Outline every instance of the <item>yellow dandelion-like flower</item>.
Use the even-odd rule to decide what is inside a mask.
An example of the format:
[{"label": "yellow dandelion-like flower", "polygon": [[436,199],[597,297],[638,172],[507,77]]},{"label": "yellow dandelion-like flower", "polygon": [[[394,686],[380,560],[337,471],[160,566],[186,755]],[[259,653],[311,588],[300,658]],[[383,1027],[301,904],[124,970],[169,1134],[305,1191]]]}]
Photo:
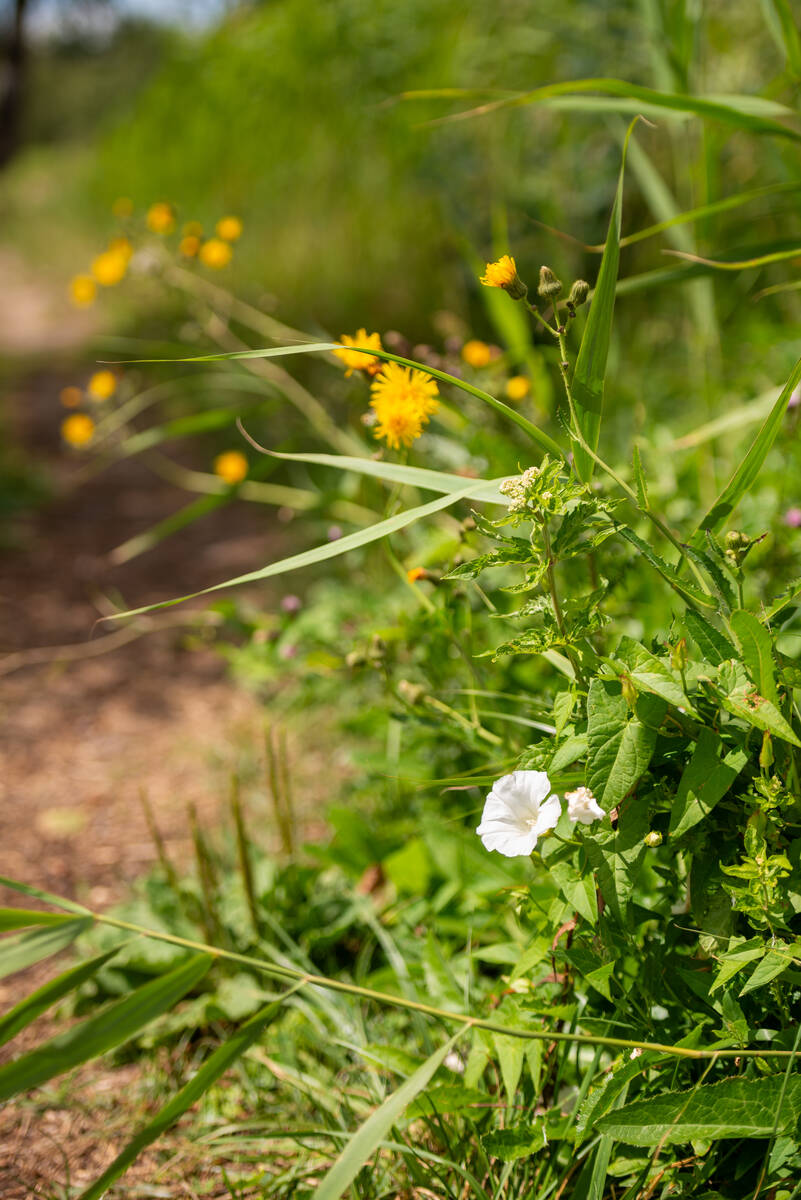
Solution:
[{"label": "yellow dandelion-like flower", "polygon": [[112,212],[116,217],[124,219],[131,216],[134,208],[133,203],[129,197],[118,197],[112,205]]},{"label": "yellow dandelion-like flower", "polygon": [[179,244],[179,251],[182,256],[189,258],[197,257],[201,244],[200,238],[196,235],[188,234],[183,236]]},{"label": "yellow dandelion-like flower", "polygon": [[484,342],[476,339],[471,339],[464,344],[461,353],[463,360],[470,366],[474,368],[481,368],[487,365],[491,361],[492,353],[490,346]]},{"label": "yellow dandelion-like flower", "polygon": [[528,395],[531,389],[531,385],[530,381],[527,377],[520,375],[511,377],[507,382],[505,389],[507,398],[514,402],[520,402]]},{"label": "yellow dandelion-like flower", "polygon": [[146,215],[146,224],[151,231],[158,234],[169,234],[175,227],[175,216],[171,205],[165,202],[158,202],[151,205]]},{"label": "yellow dandelion-like flower", "polygon": [[203,226],[199,221],[193,220],[185,223],[182,229],[182,235],[186,237],[194,237],[200,239],[203,235]]},{"label": "yellow dandelion-like flower", "polygon": [[83,392],[75,385],[63,387],[59,394],[60,403],[66,408],[76,408],[81,404],[83,397]]},{"label": "yellow dandelion-like flower", "polygon": [[346,379],[356,370],[363,370],[373,375],[381,370],[381,361],[372,353],[362,353],[363,350],[369,351],[382,350],[380,335],[376,332],[368,335],[365,328],[360,328],[354,336],[342,335],[340,340],[345,348],[333,350],[334,355],[347,366]]},{"label": "yellow dandelion-like flower", "polygon": [[72,303],[79,307],[88,307],[95,301],[97,286],[93,276],[84,274],[74,276],[70,283],[69,290]]},{"label": "yellow dandelion-like flower", "polygon": [[200,260],[204,265],[216,269],[224,268],[230,261],[232,256],[232,249],[229,243],[217,238],[211,238],[202,244],[198,252]]},{"label": "yellow dandelion-like flower", "polygon": [[116,390],[118,380],[112,371],[105,369],[94,373],[90,378],[87,387],[87,394],[93,401],[100,402],[110,398]]},{"label": "yellow dandelion-like flower", "polygon": [[126,274],[129,257],[125,252],[110,249],[103,252],[94,259],[91,267],[94,278],[101,286],[108,287],[114,286],[120,282]]},{"label": "yellow dandelion-like flower", "polygon": [[83,413],[74,413],[63,420],[61,424],[61,434],[65,442],[74,447],[81,447],[89,443],[93,437],[95,426],[94,421],[87,415]]},{"label": "yellow dandelion-like flower", "polygon": [[375,436],[386,440],[388,446],[393,449],[410,446],[421,434],[430,417],[439,407],[437,383],[424,371],[387,362],[372,383],[371,388],[373,398],[370,403],[376,415]]},{"label": "yellow dandelion-like flower", "polygon": [[238,451],[227,451],[215,458],[213,465],[214,473],[228,484],[233,485],[239,483],[247,477],[249,466],[248,461],[244,454]]},{"label": "yellow dandelion-like flower", "polygon": [[521,299],[525,297],[528,289],[518,275],[515,260],[511,255],[503,255],[499,260],[487,264],[484,275],[479,279],[482,284],[489,287],[502,288],[514,299]]},{"label": "yellow dandelion-like flower", "polygon": [[231,242],[238,240],[242,233],[243,229],[243,224],[240,218],[233,216],[225,216],[218,221],[216,225],[216,232],[218,237],[226,241]]}]

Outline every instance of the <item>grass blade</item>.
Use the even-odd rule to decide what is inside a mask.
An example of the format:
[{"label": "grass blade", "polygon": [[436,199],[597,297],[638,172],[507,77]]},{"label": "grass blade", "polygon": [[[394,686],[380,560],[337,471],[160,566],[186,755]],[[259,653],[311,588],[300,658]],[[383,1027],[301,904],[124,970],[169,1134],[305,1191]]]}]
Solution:
[{"label": "grass blade", "polygon": [[13,908],[0,908],[0,932],[38,925],[49,925],[62,924],[69,919],[62,914],[43,911]]},{"label": "grass blade", "polygon": [[313,1194],[312,1200],[339,1200],[370,1157],[378,1148],[392,1127],[401,1117],[408,1106],[427,1085],[435,1072],[461,1036],[461,1031],[433,1053],[402,1086],[389,1096],[362,1126],[342,1152]]},{"label": "grass blade", "polygon": [[[604,382],[614,310],[619,261],[622,206],[626,153],[630,137],[637,119],[629,127],[624,143],[621,166],[602,260],[571,384],[577,423],[582,434],[592,451],[597,449],[602,416]],[[589,482],[595,463],[579,442],[574,440],[572,446],[577,473],[582,481]]]},{"label": "grass blade", "polygon": [[0,885],[22,894],[67,911],[84,916],[93,915],[90,910],[75,902],[55,895],[31,885],[5,877],[0,876]]},{"label": "grass blade", "polygon": [[791,395],[801,381],[801,359],[799,359],[767,418],[743,461],[700,524],[699,529],[715,532],[730,515],[743,496],[750,490],[778,433],[786,413]]},{"label": "grass blade", "polygon": [[99,1179],[82,1192],[78,1200],[99,1200],[110,1186],[134,1161],[144,1148],[153,1142],[190,1107],[202,1097],[216,1081],[257,1039],[280,1011],[285,999],[297,988],[291,988],[287,993],[258,1012],[210,1056],[190,1080],[126,1146]]},{"label": "grass blade", "polygon": [[196,954],[168,973],[147,983],[93,1017],[75,1026],[12,1062],[0,1067],[0,1103],[20,1092],[34,1088],[84,1062],[123,1044],[149,1022],[169,1009],[203,978],[214,960],[211,954]]},{"label": "grass blade", "polygon": [[35,991],[12,1008],[0,1020],[0,1045],[4,1044],[55,1003],[90,978],[110,959],[120,950],[120,945],[105,953],[84,962],[64,972]]},{"label": "grass blade", "polygon": [[763,7],[767,24],[779,47],[785,54],[788,71],[797,79],[801,78],[801,41],[797,24],[788,0],[763,0]]},{"label": "grass blade", "polygon": [[93,924],[93,918],[89,917],[73,918],[64,918],[59,923],[46,926],[37,930],[7,938],[0,942],[0,980],[15,973],[67,947]]}]

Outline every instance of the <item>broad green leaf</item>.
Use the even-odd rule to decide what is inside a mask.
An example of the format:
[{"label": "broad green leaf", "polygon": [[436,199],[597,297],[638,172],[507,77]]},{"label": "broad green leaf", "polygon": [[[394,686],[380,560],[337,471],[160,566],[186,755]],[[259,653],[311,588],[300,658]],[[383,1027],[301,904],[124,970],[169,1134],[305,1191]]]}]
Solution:
[{"label": "broad green leaf", "polygon": [[628,675],[638,690],[650,692],[660,696],[669,703],[685,709],[689,713],[696,716],[695,711],[680,682],[676,680],[672,671],[668,666],[634,639],[624,635],[621,639],[615,655],[616,659],[625,665]]},{"label": "broad green leaf", "polygon": [[365,1164],[375,1152],[389,1131],[400,1119],[411,1102],[421,1093],[464,1032],[459,1031],[423,1063],[421,1067],[381,1104],[355,1134],[313,1193],[312,1200],[339,1200]]},{"label": "broad green leaf", "polygon": [[725,794],[748,761],[748,753],[738,748],[731,750],[721,759],[720,754],[722,743],[717,734],[705,727],[700,732],[692,757],[683,772],[671,811],[669,831],[672,837],[678,837],[704,819]]},{"label": "broad green leaf", "polygon": [[739,993],[742,996],[765,985],[777,977],[790,967],[798,964],[798,947],[793,954],[793,949],[778,938],[775,944],[758,964]]},{"label": "broad green leaf", "polygon": [[212,955],[200,954],[189,959],[168,973],[145,984],[92,1017],[72,1027],[64,1033],[0,1068],[0,1103],[20,1092],[32,1089],[84,1062],[123,1044],[148,1023],[169,1009],[199,982],[212,965]]},{"label": "broad green leaf", "polygon": [[688,610],[684,615],[684,622],[688,632],[700,649],[704,659],[717,667],[724,662],[737,657],[736,648],[726,637],[703,617],[692,610]]},{"label": "broad green leaf", "polygon": [[588,723],[587,734],[589,754],[587,768],[588,784],[601,806],[608,810],[616,806],[634,787],[648,766],[654,749],[658,728],[667,707],[661,698],[645,695],[639,698],[634,713],[630,710],[618,682],[596,678],[591,681],[587,701]]},{"label": "broad green leaf", "polygon": [[776,1134],[793,1134],[801,1113],[801,1076],[795,1075],[788,1078],[781,1109],[776,1113],[784,1082],[784,1076],[775,1075],[757,1080],[731,1078],[715,1084],[703,1085],[690,1092],[667,1092],[647,1100],[636,1101],[601,1118],[596,1127],[602,1132],[631,1145],[651,1147],[661,1143],[680,1144],[694,1140],[713,1141],[723,1138],[769,1138]]},{"label": "broad green leaf", "polygon": [[151,1144],[190,1107],[201,1099],[216,1081],[258,1038],[280,1012],[286,999],[285,996],[261,1009],[208,1058],[190,1080],[128,1144],[105,1171],[102,1176],[81,1193],[79,1200],[100,1200],[110,1186],[134,1161],[145,1147]]},{"label": "broad green leaf", "polygon": [[512,1162],[539,1152],[547,1147],[547,1135],[544,1123],[536,1120],[533,1124],[523,1124],[500,1130],[494,1130],[481,1136],[481,1143],[486,1153],[491,1157],[497,1158],[504,1162]]},{"label": "broad green leaf", "polygon": [[770,634],[763,624],[751,613],[743,609],[739,609],[732,613],[730,623],[733,631],[739,643],[743,658],[753,681],[761,695],[778,707],[779,701],[775,679],[775,668],[772,650],[772,640]]},{"label": "broad green leaf", "polygon": [[499,485],[505,477],[492,480],[476,479],[472,481],[462,476],[385,461],[319,453],[288,453],[263,450],[269,454],[279,459],[330,466],[336,469],[376,477],[392,483],[407,484],[425,490],[446,494],[458,492],[465,494],[465,488],[470,486],[473,490],[466,493],[466,498],[478,501],[495,503],[508,507],[509,500],[500,494]]},{"label": "broad green leaf", "polygon": [[591,1136],[594,1132],[599,1119],[615,1107],[621,1095],[625,1095],[630,1083],[648,1067],[653,1056],[648,1053],[648,1057],[626,1061],[609,1074],[605,1076],[595,1089],[591,1091],[579,1109],[576,1124],[577,1133]]},{"label": "broad green leaf", "polygon": [[522,1040],[495,1032],[491,1034],[491,1039],[497,1058],[508,1105],[513,1105],[520,1080],[525,1056],[526,1043]]},{"label": "broad green leaf", "polygon": [[[34,926],[63,924],[68,918],[62,913],[52,913],[47,911],[12,908],[0,908],[0,932]],[[0,947],[4,944],[0,940]]]},{"label": "broad green leaf", "polygon": [[762,937],[755,937],[748,940],[740,938],[731,940],[725,953],[719,956],[720,967],[714,981],[709,989],[709,995],[712,995],[749,964],[763,957],[765,953],[765,945]]},{"label": "broad green leaf", "polygon": [[51,924],[29,932],[5,938],[0,941],[0,979],[15,973],[67,947],[93,924],[93,918],[89,917],[63,918],[58,924]]},{"label": "broad green leaf", "polygon": [[583,918],[593,924],[598,921],[598,908],[595,882],[590,872],[579,870],[573,861],[574,854],[572,846],[547,854],[546,864],[562,896]]},{"label": "broad green leaf", "polygon": [[[375,357],[421,370],[441,382],[448,383],[481,400],[521,428],[545,450],[561,459],[565,459],[565,453],[556,442],[521,414],[501,401],[464,380],[425,364],[399,356],[383,350],[370,350]],[[313,342],[294,345],[208,355],[183,357],[179,359],[152,359],[134,360],[142,363],[185,362],[208,362],[270,358],[306,353],[330,352],[343,348],[339,342]]]},{"label": "broad green leaf", "polygon": [[122,948],[118,945],[107,952],[67,970],[32,993],[3,1015],[0,1019],[0,1045],[4,1044],[55,1003],[90,978]]},{"label": "broad green leaf", "polygon": [[801,746],[801,741],[776,706],[760,694],[747,679],[740,663],[722,664],[718,671],[718,682],[724,690],[719,695],[721,704],[726,710],[760,730],[768,732],[796,746]]},{"label": "broad green leaf", "polygon": [[801,359],[799,359],[771,411],[744,459],[699,526],[700,529],[715,531],[726,521],[744,495],[750,490],[781,427],[791,395],[801,380]]},{"label": "broad green leaf", "polygon": [[[585,441],[594,452],[597,448],[603,411],[604,381],[613,319],[618,268],[626,152],[637,117],[628,130],[623,148],[621,166],[603,255],[571,383],[571,388],[578,427]],[[595,462],[577,440],[572,440],[572,447],[577,474],[583,482],[590,482]]]},{"label": "broad green leaf", "polygon": [[378,540],[419,520],[440,511],[469,496],[475,489],[475,484],[466,484],[462,492],[453,492],[420,506],[405,511],[337,540],[279,561],[262,568],[184,596],[112,615],[106,619],[115,620],[134,616],[179,604],[202,595],[283,574],[325,561]]}]

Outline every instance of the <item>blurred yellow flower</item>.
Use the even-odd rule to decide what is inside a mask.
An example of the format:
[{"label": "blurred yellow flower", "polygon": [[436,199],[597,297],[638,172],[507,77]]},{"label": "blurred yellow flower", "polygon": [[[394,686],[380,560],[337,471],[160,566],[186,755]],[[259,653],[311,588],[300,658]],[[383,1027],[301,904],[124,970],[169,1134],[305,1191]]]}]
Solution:
[{"label": "blurred yellow flower", "polygon": [[96,295],[96,284],[91,275],[77,275],[70,281],[70,297],[73,303],[79,307],[85,307],[90,305],[94,302]]},{"label": "blurred yellow flower", "polygon": [[203,234],[203,225],[198,221],[194,220],[185,223],[182,229],[183,236],[188,237],[202,238]]},{"label": "blurred yellow flower", "polygon": [[417,582],[419,580],[426,577],[427,573],[426,568],[419,566],[408,569],[406,574],[407,580],[411,583]]},{"label": "blurred yellow flower", "polygon": [[243,229],[243,224],[240,218],[233,216],[225,216],[218,221],[216,225],[216,233],[220,238],[230,242],[236,241],[241,236]]},{"label": "blurred yellow flower", "polygon": [[133,203],[129,197],[118,197],[112,205],[112,211],[114,215],[120,218],[126,218],[131,216],[134,208]]},{"label": "blurred yellow flower", "polygon": [[64,387],[59,394],[60,403],[66,408],[76,408],[81,404],[83,397],[81,389],[74,385]]},{"label": "blurred yellow flower", "polygon": [[483,285],[491,287],[502,288],[514,299],[523,299],[527,293],[527,287],[518,276],[515,260],[511,255],[503,255],[498,261],[486,264],[485,273],[479,280]]},{"label": "blurred yellow flower", "polygon": [[210,238],[199,248],[199,257],[203,264],[214,269],[220,269],[224,267],[230,262],[232,255],[232,247],[226,242],[217,238]]},{"label": "blurred yellow flower", "polygon": [[96,281],[104,287],[110,287],[119,283],[127,272],[128,257],[125,253],[115,250],[108,250],[103,252],[95,258],[92,264],[92,273]]},{"label": "blurred yellow flower", "polygon": [[179,251],[181,255],[188,258],[192,258],[197,256],[201,245],[200,238],[192,234],[188,234],[183,236],[179,244]]},{"label": "blurred yellow flower", "polygon": [[381,369],[381,360],[371,353],[363,353],[350,347],[359,347],[369,351],[382,350],[380,335],[376,332],[368,335],[365,328],[360,328],[354,336],[342,335],[340,340],[345,348],[333,350],[334,355],[342,361],[348,369],[346,371],[346,379],[356,370],[364,370],[373,375]]},{"label": "blurred yellow flower", "polygon": [[115,375],[112,371],[105,369],[94,373],[90,378],[87,387],[87,394],[93,400],[99,402],[110,398],[116,390],[117,382]]},{"label": "blurred yellow flower", "polygon": [[505,390],[507,398],[515,402],[520,402],[529,394],[531,387],[530,381],[526,376],[518,375],[510,378],[507,382]]},{"label": "blurred yellow flower", "polygon": [[485,342],[475,339],[471,339],[464,344],[461,353],[463,359],[470,367],[479,368],[486,366],[490,361],[492,357],[492,352],[489,346]]},{"label": "blurred yellow flower", "polygon": [[244,454],[238,451],[227,451],[216,457],[213,464],[214,473],[228,484],[233,485],[239,483],[247,477],[249,466],[248,461]]},{"label": "blurred yellow flower", "polygon": [[375,436],[386,440],[388,446],[393,449],[410,446],[421,434],[430,417],[439,407],[437,383],[426,372],[413,368],[409,368],[391,362],[385,364],[371,385],[373,398],[370,403],[376,414]]},{"label": "blurred yellow flower", "polygon": [[87,415],[83,413],[75,413],[65,418],[61,424],[61,433],[64,441],[73,446],[80,447],[90,442],[93,436],[95,427],[93,420]]},{"label": "blurred yellow flower", "polygon": [[133,247],[129,239],[123,235],[118,235],[111,239],[109,245],[109,252],[118,254],[129,261],[133,253]]},{"label": "blurred yellow flower", "polygon": [[153,232],[159,234],[168,234],[174,229],[175,223],[174,213],[171,205],[165,202],[158,202],[151,205],[146,215],[146,222],[149,229]]}]

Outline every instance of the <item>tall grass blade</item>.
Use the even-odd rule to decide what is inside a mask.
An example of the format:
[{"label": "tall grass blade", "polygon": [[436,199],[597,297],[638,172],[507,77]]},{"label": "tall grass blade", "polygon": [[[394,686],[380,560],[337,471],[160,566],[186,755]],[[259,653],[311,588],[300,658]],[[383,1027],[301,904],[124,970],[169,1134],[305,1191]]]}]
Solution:
[{"label": "tall grass blade", "polygon": [[767,24],[779,47],[785,54],[788,72],[797,79],[801,78],[801,40],[796,17],[793,13],[789,0],[762,0]]},{"label": "tall grass blade", "polygon": [[[69,919],[60,913],[52,913],[45,911],[10,908],[0,908],[0,932],[8,931],[33,926],[60,925]],[[0,947],[4,943],[0,942]]]},{"label": "tall grass blade", "polygon": [[699,526],[700,530],[716,531],[728,518],[744,495],[750,490],[760,471],[765,459],[775,440],[785,416],[791,395],[801,382],[801,359],[799,359],[767,418],[744,459]]},{"label": "tall grass blade", "polygon": [[389,1096],[357,1132],[328,1172],[313,1194],[312,1200],[339,1200],[386,1136],[392,1127],[401,1117],[408,1106],[426,1086],[447,1055],[460,1038],[461,1031],[433,1053],[402,1086]]},{"label": "tall grass blade", "polygon": [[99,969],[121,949],[121,944],[105,953],[88,960],[64,972],[35,991],[17,1004],[0,1018],[0,1045],[4,1044],[55,1003],[95,975]]},{"label": "tall grass blade", "polygon": [[92,917],[65,918],[61,922],[7,938],[0,941],[0,980],[41,960],[64,949],[93,924]]},{"label": "tall grass blade", "polygon": [[213,962],[212,955],[203,953],[193,956],[168,973],[147,983],[93,1017],[80,1023],[14,1061],[0,1067],[0,1103],[21,1092],[34,1088],[86,1061],[122,1045],[148,1023],[169,1009],[201,980]]}]

